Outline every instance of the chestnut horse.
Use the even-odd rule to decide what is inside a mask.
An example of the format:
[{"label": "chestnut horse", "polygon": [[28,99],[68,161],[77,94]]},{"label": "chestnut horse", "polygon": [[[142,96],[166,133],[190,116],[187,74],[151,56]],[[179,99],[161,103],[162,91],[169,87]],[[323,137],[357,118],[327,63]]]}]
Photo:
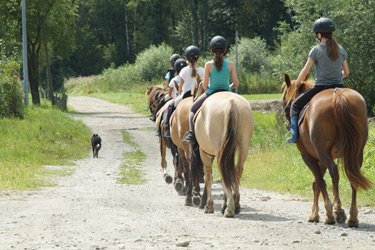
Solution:
[{"label": "chestnut horse", "polygon": [[[150,87],[146,86],[146,94],[148,98],[148,102],[151,113],[154,113],[157,107],[160,103],[164,102],[164,97],[167,93],[167,92],[162,85],[156,85]],[[169,148],[173,148],[173,144],[169,138],[164,138],[162,130],[161,136],[159,136],[159,142],[161,157],[161,166],[163,171],[163,175],[165,180],[168,184],[172,183],[173,179],[167,172],[166,149]],[[172,152],[175,168],[175,176],[174,180],[176,183],[178,168],[177,170],[178,161],[177,148],[176,150],[172,150]],[[160,124],[160,120],[162,115],[162,112],[169,103],[167,102],[159,111],[156,116],[157,116],[156,122],[157,126]],[[176,189],[177,192],[182,192],[182,188],[179,184],[179,188]]]},{"label": "chestnut horse", "polygon": [[[315,178],[313,185],[314,196],[311,215],[310,213],[309,222],[319,222],[319,208],[318,204],[320,192],[322,193],[326,211],[325,224],[345,223],[346,217],[345,212],[342,208],[339,196],[339,170],[333,159],[343,158],[344,162],[344,171],[351,184],[352,190],[352,199],[350,211],[350,217],[347,222],[349,227],[357,227],[359,223],[358,218],[358,211],[356,202],[357,190],[362,189],[367,190],[371,188],[372,183],[362,175],[360,170],[363,160],[363,150],[368,136],[367,113],[366,105],[362,96],[357,92],[351,89],[345,88],[339,88],[335,89],[327,89],[318,93],[311,99],[303,120],[299,126],[299,137],[297,145],[303,159],[312,172]],[[295,86],[295,81],[291,81],[286,73],[285,78],[283,99],[287,120],[290,124],[290,117],[289,112],[292,101],[298,96],[313,85],[313,81],[305,79],[299,86]],[[324,177],[327,168],[332,179],[333,187],[333,205],[329,198]]]},{"label": "chestnut horse", "polygon": [[[224,203],[221,211],[225,217],[234,217],[235,213],[240,213],[240,204],[239,183],[242,176],[243,169],[243,165],[246,159],[254,129],[254,120],[252,111],[249,102],[240,95],[226,91],[213,94],[206,99],[197,113],[195,117],[195,133],[197,142],[199,145],[199,156],[195,150],[192,153],[192,158],[196,158],[200,156],[201,161],[203,162],[205,175],[205,183],[207,191],[207,203],[204,209],[204,213],[213,213],[214,211],[212,192],[212,162],[216,156],[218,166],[222,179],[222,184],[224,191]],[[234,163],[237,151],[237,164]]]}]

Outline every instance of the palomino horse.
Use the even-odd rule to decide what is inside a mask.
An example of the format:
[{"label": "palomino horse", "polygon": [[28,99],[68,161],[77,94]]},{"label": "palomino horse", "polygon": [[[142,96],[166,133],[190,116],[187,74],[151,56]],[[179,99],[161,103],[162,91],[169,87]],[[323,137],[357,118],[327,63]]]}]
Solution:
[{"label": "palomino horse", "polygon": [[[165,181],[169,184],[173,181],[172,177],[167,173],[167,169],[166,152],[167,147],[172,149],[172,153],[174,161],[175,169],[175,181],[176,181],[178,169],[177,170],[178,160],[177,149],[175,149],[173,144],[169,138],[165,138],[162,131],[161,136],[159,136],[159,141],[161,157],[161,164]],[[164,97],[167,92],[162,85],[156,85],[150,87],[146,86],[147,90],[146,89],[146,94],[148,97],[148,102],[151,113],[155,112],[156,109],[160,102],[164,102]],[[156,121],[157,127],[160,121],[162,115],[162,111],[166,108],[162,107],[157,114],[157,119]],[[179,188],[178,192],[182,192],[182,187]],[[164,106],[169,104],[167,102]]]},{"label": "palomino horse", "polygon": [[[357,189],[362,189],[367,190],[371,188],[372,183],[362,175],[360,170],[363,160],[363,150],[368,136],[367,115],[366,105],[362,96],[356,91],[346,88],[338,89],[327,89],[315,95],[311,100],[302,122],[299,127],[299,139],[297,145],[303,159],[312,172],[315,178],[313,185],[314,197],[312,211],[309,218],[309,222],[319,222],[319,208],[318,204],[320,192],[322,192],[326,211],[325,222],[327,224],[341,223],[345,223],[346,217],[344,210],[341,207],[341,202],[339,196],[339,170],[333,159],[343,158],[344,162],[344,171],[351,184],[352,190],[352,201],[350,211],[350,217],[348,221],[348,227],[357,227],[359,222],[357,218],[358,212],[356,201]],[[285,74],[284,92],[283,97],[287,120],[290,122],[289,109],[293,100],[313,85],[313,81],[305,79],[299,86],[295,86],[295,81],[291,81],[288,75]],[[327,193],[326,183],[323,177],[327,169],[332,179],[333,187],[333,205]]]},{"label": "palomino horse", "polygon": [[[206,201],[205,196],[206,192],[205,191],[201,202],[200,193],[200,188],[199,184],[201,179],[203,179],[203,164],[200,162],[191,162],[190,153],[190,145],[187,143],[181,141],[184,135],[189,129],[189,111],[191,106],[193,102],[193,97],[189,97],[183,98],[177,106],[171,121],[171,136],[173,143],[177,146],[178,150],[182,163],[184,171],[185,176],[191,176],[186,180],[187,192],[187,197],[185,201],[185,205],[192,205],[192,201],[195,206],[201,206],[202,209]],[[196,83],[195,86],[199,84]]]},{"label": "palomino horse", "polygon": [[[204,209],[205,213],[214,213],[212,190],[212,162],[216,156],[217,162],[221,175],[224,192],[224,203],[221,211],[225,217],[234,217],[235,213],[240,213],[240,203],[239,184],[243,169],[243,165],[246,159],[254,129],[254,120],[252,111],[249,102],[240,95],[226,91],[213,94],[205,100],[200,110],[196,115],[195,120],[195,132],[197,141],[199,145],[199,156],[195,150],[192,153],[192,157],[196,158],[200,156],[204,166],[205,178],[205,183],[207,191],[207,203]],[[237,151],[237,164],[235,164],[235,159]]]}]

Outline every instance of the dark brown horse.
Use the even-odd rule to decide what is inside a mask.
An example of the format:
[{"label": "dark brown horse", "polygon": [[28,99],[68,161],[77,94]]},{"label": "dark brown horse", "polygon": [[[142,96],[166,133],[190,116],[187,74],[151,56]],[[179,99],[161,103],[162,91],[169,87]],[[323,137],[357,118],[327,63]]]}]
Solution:
[{"label": "dark brown horse", "polygon": [[[357,92],[351,89],[346,88],[338,89],[327,89],[315,95],[311,100],[302,122],[299,127],[299,137],[297,145],[303,159],[312,172],[315,178],[313,185],[314,197],[312,211],[309,218],[309,222],[319,222],[319,208],[318,204],[320,192],[323,196],[326,211],[325,224],[345,223],[346,217],[345,213],[341,206],[341,202],[339,196],[339,170],[333,159],[343,159],[344,171],[351,184],[352,190],[352,199],[350,211],[350,216],[347,222],[349,227],[357,227],[359,223],[358,218],[358,211],[356,201],[357,189],[369,190],[373,184],[367,178],[363,176],[360,170],[363,160],[363,150],[368,136],[367,113],[366,105],[362,96]],[[285,78],[283,98],[287,121],[290,122],[289,110],[292,101],[306,90],[312,86],[313,81],[305,79],[298,87],[285,73]],[[329,198],[324,177],[327,168],[332,179],[333,187],[333,205]]]},{"label": "dark brown horse", "polygon": [[[151,113],[154,113],[160,103],[164,101],[164,97],[167,92],[162,85],[156,85],[150,87],[146,86],[146,94],[148,98],[148,102]],[[159,135],[159,142],[161,157],[161,165],[163,172],[164,179],[169,185],[173,181],[172,177],[168,174],[167,169],[166,153],[166,149],[172,147],[170,139],[163,137],[163,130],[160,137]],[[157,119],[156,120],[157,127],[160,122],[162,111],[164,108],[163,106],[156,115]],[[175,171],[175,177],[174,181],[176,181],[177,170],[176,167],[177,164],[176,157],[174,157]],[[176,191],[180,192],[183,190],[178,190]]]}]

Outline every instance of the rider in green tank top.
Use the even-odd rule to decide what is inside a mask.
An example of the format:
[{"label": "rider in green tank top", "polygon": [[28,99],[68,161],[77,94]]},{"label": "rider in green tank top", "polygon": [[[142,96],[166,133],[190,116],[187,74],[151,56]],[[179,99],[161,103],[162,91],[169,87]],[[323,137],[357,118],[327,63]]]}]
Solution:
[{"label": "rider in green tank top", "polygon": [[225,59],[223,63],[222,70],[218,71],[212,59],[212,65],[213,69],[209,76],[210,81],[207,91],[206,89],[206,93],[211,94],[216,90],[224,90],[231,91],[231,90],[229,86],[229,78],[231,73],[228,66],[228,60]]}]

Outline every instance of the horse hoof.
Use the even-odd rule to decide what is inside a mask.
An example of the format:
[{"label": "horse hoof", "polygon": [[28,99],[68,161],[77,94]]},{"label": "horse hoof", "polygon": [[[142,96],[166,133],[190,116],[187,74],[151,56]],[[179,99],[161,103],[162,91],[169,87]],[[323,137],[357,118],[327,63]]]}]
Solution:
[{"label": "horse hoof", "polygon": [[206,205],[204,208],[204,213],[214,213],[214,211],[213,207],[211,208],[210,208]]},{"label": "horse hoof", "polygon": [[196,207],[200,206],[201,202],[201,200],[199,196],[194,196],[193,199],[193,203],[194,207]]},{"label": "horse hoof", "polygon": [[224,215],[226,218],[233,218],[235,214],[233,211],[228,211],[228,209],[226,209]]},{"label": "horse hoof", "polygon": [[324,224],[332,225],[335,224],[335,221],[334,217],[330,217],[326,216]]},{"label": "horse hoof", "polygon": [[173,178],[169,175],[165,175],[164,179],[165,177],[165,181],[167,184],[171,184],[173,182]]},{"label": "horse hoof", "polygon": [[308,222],[315,223],[313,222],[318,223],[319,223],[320,218],[318,214],[317,216],[310,216]]},{"label": "horse hoof", "polygon": [[345,222],[347,218],[345,214],[345,213],[344,209],[340,209],[340,210],[335,211],[335,221],[340,224],[342,223],[346,223]]},{"label": "horse hoof", "polygon": [[359,223],[359,220],[357,219],[354,220],[350,218],[348,221],[348,226],[351,227],[358,227]]},{"label": "horse hoof", "polygon": [[187,197],[185,200],[185,206],[193,206],[192,199],[191,197]]},{"label": "horse hoof", "polygon": [[175,184],[175,189],[179,194],[182,193],[184,185],[183,187],[183,185],[182,181],[178,179]]}]

